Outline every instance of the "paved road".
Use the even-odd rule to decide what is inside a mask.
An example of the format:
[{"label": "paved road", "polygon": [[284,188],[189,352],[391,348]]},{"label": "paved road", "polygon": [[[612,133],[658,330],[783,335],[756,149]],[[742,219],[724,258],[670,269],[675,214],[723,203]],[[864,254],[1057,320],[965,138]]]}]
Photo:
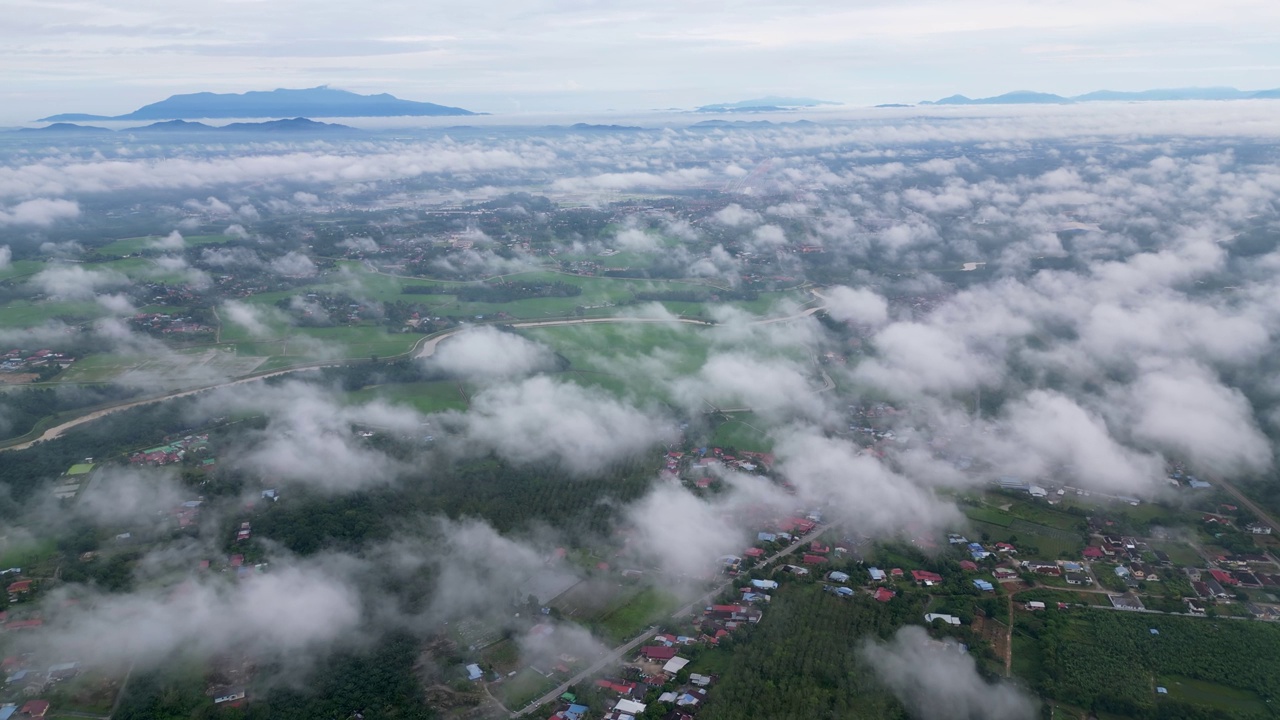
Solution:
[{"label": "paved road", "polygon": [[[652,626],[646,632],[615,648],[609,654],[548,693],[518,711],[512,713],[511,717],[516,718],[525,715],[541,706],[558,698],[572,686],[582,682],[597,674],[606,667],[617,662],[645,641],[658,634],[658,626]],[[732,585],[731,579],[674,612],[671,618],[679,619],[692,613],[695,608],[703,608]],[[766,567],[819,537],[827,528],[819,527],[790,546],[763,560],[758,567]]]},{"label": "paved road", "polygon": [[1214,478],[1226,491],[1232,495],[1261,521],[1272,528],[1273,532],[1280,533],[1280,526],[1274,518],[1245,495],[1237,488],[1229,482],[1219,478]]},{"label": "paved road", "polygon": [[618,661],[641,644],[658,633],[658,626],[652,626],[649,630],[633,639],[627,643],[616,648],[607,655],[575,676],[540,698],[532,702],[524,708],[511,714],[513,718],[520,717],[558,698],[572,686],[585,680],[598,673],[606,667]]}]

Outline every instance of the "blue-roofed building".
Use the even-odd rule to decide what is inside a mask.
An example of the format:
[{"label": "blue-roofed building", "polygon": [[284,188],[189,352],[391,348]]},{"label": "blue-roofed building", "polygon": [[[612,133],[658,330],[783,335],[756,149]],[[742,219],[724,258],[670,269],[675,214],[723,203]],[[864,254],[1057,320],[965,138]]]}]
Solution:
[{"label": "blue-roofed building", "polygon": [[757,537],[758,541],[763,542],[774,542],[777,538],[776,534],[765,532],[760,532]]},{"label": "blue-roofed building", "polygon": [[570,720],[581,720],[589,710],[589,707],[584,705],[571,704],[568,709],[564,711],[564,716]]},{"label": "blue-roofed building", "polygon": [[885,572],[878,568],[872,567],[868,569],[871,580],[875,582],[879,582],[885,580],[887,576]]},{"label": "blue-roofed building", "polygon": [[1189,479],[1189,486],[1194,489],[1206,489],[1212,487],[1210,483],[1193,478]]},{"label": "blue-roofed building", "polygon": [[9,720],[14,715],[17,710],[17,706],[14,704],[6,704],[0,707],[0,720]]},{"label": "blue-roofed building", "polygon": [[988,581],[981,579],[974,579],[972,582],[975,587],[980,590],[986,592],[994,592],[994,586]]},{"label": "blue-roofed building", "polygon": [[852,588],[845,586],[839,586],[834,589],[835,594],[842,597],[850,597],[854,595],[854,591]]}]

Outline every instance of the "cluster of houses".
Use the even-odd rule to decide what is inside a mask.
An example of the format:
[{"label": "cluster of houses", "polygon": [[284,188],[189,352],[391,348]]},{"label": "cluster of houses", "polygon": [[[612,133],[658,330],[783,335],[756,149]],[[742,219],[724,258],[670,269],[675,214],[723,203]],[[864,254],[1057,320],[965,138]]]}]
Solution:
[{"label": "cluster of houses", "polygon": [[[132,454],[129,459],[131,464],[140,465],[162,466],[181,462],[189,455],[203,455],[209,452],[209,437],[206,433],[198,435],[189,435],[168,444],[152,448]],[[216,464],[216,460],[212,458],[205,458],[201,462],[208,467]]]},{"label": "cluster of houses", "polygon": [[37,699],[25,702],[22,706],[12,703],[0,705],[0,720],[24,720],[28,718],[43,718],[47,716],[50,706],[49,701]]},{"label": "cluster of houses", "polygon": [[7,373],[38,373],[47,368],[54,366],[64,369],[75,362],[75,358],[64,353],[46,349],[40,349],[32,352],[28,352],[20,349],[13,349],[0,356],[0,372]]},{"label": "cluster of houses", "polygon": [[682,465],[698,487],[707,487],[711,481],[707,474],[716,465],[750,473],[768,469],[774,464],[774,458],[771,454],[739,450],[731,452],[719,447],[702,447],[686,452],[672,450],[664,458],[666,472],[675,475],[681,474]]},{"label": "cluster of houses", "polygon": [[[678,678],[691,660],[678,655],[681,647],[701,642],[696,638],[662,634],[655,636],[653,645],[643,646],[635,659],[622,668],[622,675],[597,679],[593,686],[608,699],[607,709],[600,715],[592,715],[607,720],[635,720],[650,708],[643,700],[654,691],[661,692],[656,701],[674,708],[665,717],[669,720],[692,720],[693,714],[705,702],[708,689],[717,681],[715,676],[690,673],[682,683]],[[561,696],[556,710],[549,716],[551,720],[583,720],[591,710],[589,706],[580,703],[578,695],[567,692]]]},{"label": "cluster of houses", "polygon": [[137,313],[129,321],[130,325],[135,329],[152,334],[167,336],[176,335],[212,334],[216,331],[213,327],[196,322],[193,318],[173,315],[164,313]]},{"label": "cluster of houses", "polygon": [[66,662],[49,665],[37,664],[31,654],[7,656],[0,663],[0,669],[5,673],[6,687],[29,697],[41,695],[57,684],[67,681],[79,675],[83,671],[79,662]]}]

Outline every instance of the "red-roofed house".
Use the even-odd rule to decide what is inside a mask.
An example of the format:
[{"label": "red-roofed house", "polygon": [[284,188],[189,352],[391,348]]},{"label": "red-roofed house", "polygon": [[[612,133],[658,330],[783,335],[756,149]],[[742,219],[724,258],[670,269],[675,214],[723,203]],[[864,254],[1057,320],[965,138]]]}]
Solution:
[{"label": "red-roofed house", "polygon": [[805,554],[802,559],[803,564],[810,565],[821,564],[827,562],[826,558],[819,555]]},{"label": "red-roofed house", "polygon": [[760,548],[755,547],[751,547],[744,551],[744,556],[748,557],[757,558],[764,556],[764,550]]},{"label": "red-roofed house", "polygon": [[874,599],[880,602],[887,602],[897,595],[895,592],[883,587],[877,589],[873,595]]},{"label": "red-roofed house", "polygon": [[645,657],[651,660],[669,660],[675,657],[677,653],[677,648],[673,647],[659,646],[645,646],[641,648],[641,654]]},{"label": "red-roofed house", "polygon": [[1095,546],[1087,546],[1083,552],[1083,557],[1087,559],[1101,559],[1105,556],[1102,548]]},{"label": "red-roofed house", "polygon": [[960,569],[967,571],[975,571],[979,568],[976,563],[970,560],[964,560],[959,563]]},{"label": "red-roofed house", "polygon": [[43,718],[47,714],[50,704],[47,700],[31,700],[24,704],[18,713],[22,716],[33,718]]},{"label": "red-roofed house", "polygon": [[1225,585],[1238,585],[1238,580],[1233,575],[1224,571],[1217,569],[1210,569],[1210,575],[1217,581]]},{"label": "red-roofed house", "polygon": [[8,593],[12,595],[13,594],[25,593],[31,590],[32,580],[18,580],[8,586]]},{"label": "red-roofed house", "polygon": [[817,541],[813,541],[810,546],[810,552],[817,554],[826,554],[830,552],[830,547],[823,544]]},{"label": "red-roofed house", "polygon": [[912,570],[912,576],[915,582],[920,583],[926,586],[930,586],[942,583],[942,577],[936,573],[920,570]]},{"label": "red-roofed house", "polygon": [[244,556],[241,554],[235,554],[230,556],[230,565],[233,567],[239,567],[243,565],[244,560]]}]

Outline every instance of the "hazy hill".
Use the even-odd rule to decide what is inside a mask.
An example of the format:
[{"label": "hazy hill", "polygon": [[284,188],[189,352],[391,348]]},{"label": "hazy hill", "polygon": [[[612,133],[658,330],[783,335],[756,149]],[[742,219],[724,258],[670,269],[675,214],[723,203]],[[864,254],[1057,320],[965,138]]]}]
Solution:
[{"label": "hazy hill", "polygon": [[1060,104],[1078,102],[1111,101],[1158,101],[1203,100],[1271,99],[1280,98],[1280,89],[1256,91],[1244,91],[1229,87],[1209,87],[1205,88],[1175,88],[1140,91],[1119,91],[1101,90],[1070,97],[1031,91],[1016,91],[993,97],[971,98],[958,94],[935,101],[921,101],[921,105],[982,105],[1005,104]]},{"label": "hazy hill", "polygon": [[247,118],[338,117],[451,116],[477,114],[461,108],[399,99],[389,94],[364,95],[323,86],[309,89],[282,89],[221,94],[206,92],[177,95],[145,106],[125,115],[105,116],[74,113],[56,115],[41,119],[40,122],[88,120],[145,120]]}]

